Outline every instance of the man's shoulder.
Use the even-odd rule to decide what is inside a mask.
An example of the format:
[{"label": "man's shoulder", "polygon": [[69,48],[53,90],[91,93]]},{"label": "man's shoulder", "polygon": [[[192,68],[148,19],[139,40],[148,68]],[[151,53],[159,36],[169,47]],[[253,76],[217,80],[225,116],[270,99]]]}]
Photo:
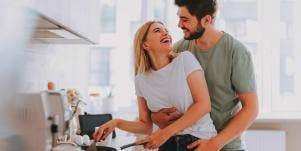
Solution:
[{"label": "man's shoulder", "polygon": [[224,46],[230,48],[230,50],[234,53],[249,53],[248,49],[245,44],[231,35],[227,33],[225,33],[225,39],[226,39],[224,44],[226,44],[226,46]]},{"label": "man's shoulder", "polygon": [[239,40],[235,38],[233,38],[233,46],[236,50],[241,51],[247,51],[247,48],[245,44]]},{"label": "man's shoulder", "polygon": [[173,45],[173,51],[176,52],[182,52],[188,50],[189,50],[193,43],[193,40],[188,40],[182,39],[178,41]]}]

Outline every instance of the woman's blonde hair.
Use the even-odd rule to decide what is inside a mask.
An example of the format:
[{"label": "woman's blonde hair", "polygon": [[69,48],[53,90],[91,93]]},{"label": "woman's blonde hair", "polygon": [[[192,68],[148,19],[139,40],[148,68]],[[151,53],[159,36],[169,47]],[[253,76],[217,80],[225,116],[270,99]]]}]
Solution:
[{"label": "woman's blonde hair", "polygon": [[151,62],[149,54],[144,50],[143,45],[143,44],[146,40],[147,35],[150,28],[152,24],[157,23],[164,24],[158,21],[149,21],[145,23],[137,30],[137,31],[135,35],[134,44],[134,63],[135,75],[137,75],[139,73],[143,74],[144,73],[148,72],[151,68]]},{"label": "woman's blonde hair", "polygon": [[[147,51],[143,49],[143,44],[146,40],[149,30],[152,24],[157,23],[164,25],[162,22],[158,21],[149,21],[145,23],[137,30],[137,31],[135,35],[134,44],[134,65],[135,75],[139,74],[143,74],[149,71],[150,71],[151,67],[152,67],[151,63],[151,59]],[[171,51],[169,55],[170,59],[172,59],[176,57],[177,55],[178,54],[172,51]]]}]

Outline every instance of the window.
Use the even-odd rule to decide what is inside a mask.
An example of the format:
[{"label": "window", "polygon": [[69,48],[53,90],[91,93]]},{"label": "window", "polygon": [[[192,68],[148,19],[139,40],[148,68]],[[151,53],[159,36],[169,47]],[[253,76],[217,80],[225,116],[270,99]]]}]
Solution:
[{"label": "window", "polygon": [[294,3],[296,2],[290,1],[286,1],[282,0],[280,6],[280,22],[281,26],[280,49],[280,78],[279,76],[280,84],[280,94],[283,95],[288,96],[294,94],[295,92],[294,86],[295,82],[295,74],[294,70],[295,70],[294,66],[295,62],[294,51],[293,31],[294,15]]},{"label": "window", "polygon": [[154,0],[153,3],[153,15],[154,19],[158,20],[164,23],[166,23],[167,19],[167,13],[168,9],[167,2],[166,0]]},{"label": "window", "polygon": [[101,0],[101,32],[104,33],[114,33],[116,30],[116,0]]},{"label": "window", "polygon": [[279,20],[277,20],[279,25],[279,35],[278,37],[280,42],[277,45],[277,55],[274,60],[278,66],[275,71],[276,75],[273,79],[274,86],[275,88],[273,92],[274,96],[275,103],[273,105],[275,111],[282,112],[280,111],[301,112],[301,103],[300,98],[301,88],[300,84],[301,80],[301,75],[299,70],[297,70],[297,66],[301,65],[300,58],[300,46],[299,42],[300,36],[300,20],[297,14],[300,13],[301,4],[296,0],[280,0],[279,5]]},{"label": "window", "polygon": [[111,78],[110,69],[110,52],[112,48],[92,48],[90,52],[90,86],[97,87],[102,87],[109,86],[110,82],[110,76]]}]

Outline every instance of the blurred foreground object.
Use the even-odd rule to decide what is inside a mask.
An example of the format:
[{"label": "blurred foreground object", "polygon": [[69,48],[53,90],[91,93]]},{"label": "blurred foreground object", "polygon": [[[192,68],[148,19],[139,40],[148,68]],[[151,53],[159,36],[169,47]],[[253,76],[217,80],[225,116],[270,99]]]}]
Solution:
[{"label": "blurred foreground object", "polygon": [[20,136],[25,132],[20,130],[20,127],[25,125],[17,125],[21,122],[20,117],[27,113],[25,112],[18,111],[18,107],[22,104],[22,98],[17,98],[18,86],[18,82],[21,81],[23,67],[22,66],[24,59],[24,51],[29,43],[34,26],[35,21],[37,17],[35,13],[26,7],[26,1],[16,0],[13,1],[9,0],[0,0],[0,29],[1,31],[0,38],[0,104],[0,150],[3,151],[27,150],[28,143]]}]

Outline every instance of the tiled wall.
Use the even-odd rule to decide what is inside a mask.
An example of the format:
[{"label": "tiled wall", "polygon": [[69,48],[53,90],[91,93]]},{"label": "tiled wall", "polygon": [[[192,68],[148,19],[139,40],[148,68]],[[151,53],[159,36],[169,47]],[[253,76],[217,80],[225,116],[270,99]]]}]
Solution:
[{"label": "tiled wall", "polygon": [[25,62],[23,70],[21,85],[21,91],[30,92],[36,92],[47,89],[47,82],[50,81],[54,82],[56,85],[56,89],[76,88],[82,92],[85,96],[87,93],[88,87],[89,69],[90,59],[89,45],[65,45],[43,44],[33,44],[26,50],[25,57]]}]

